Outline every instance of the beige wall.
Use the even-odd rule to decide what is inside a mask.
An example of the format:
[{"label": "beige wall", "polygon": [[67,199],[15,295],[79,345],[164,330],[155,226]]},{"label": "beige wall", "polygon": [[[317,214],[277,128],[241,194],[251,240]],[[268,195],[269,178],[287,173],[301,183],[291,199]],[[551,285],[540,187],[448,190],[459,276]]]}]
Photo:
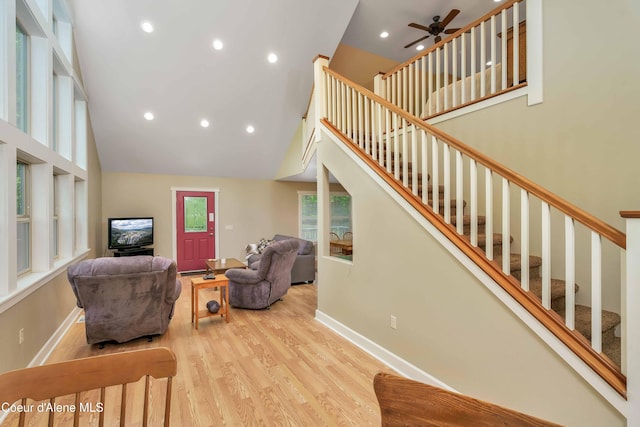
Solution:
[{"label": "beige wall", "polygon": [[340,74],[372,91],[373,91],[373,82],[374,76],[380,72],[386,72],[400,63],[389,59],[345,44],[340,44],[336,50],[331,60],[329,67]]},{"label": "beige wall", "polygon": [[[352,197],[352,207],[354,238],[354,258],[351,264],[319,255],[318,309],[339,322],[462,392],[566,425],[594,425],[609,426],[624,425],[623,419],[578,375],[473,276],[450,254],[360,169],[326,136],[319,145],[318,158],[340,182]],[[397,330],[389,328],[389,315],[397,316]]]},{"label": "beige wall", "polygon": [[[172,258],[172,187],[195,189],[219,189],[219,214],[218,221],[220,246],[216,256],[225,257],[233,257],[243,260],[245,255],[244,249],[247,243],[257,242],[261,238],[270,238],[276,233],[298,236],[298,191],[315,191],[315,183],[303,183],[281,182],[266,180],[249,180],[225,178],[145,174],[109,173],[104,172],[102,183],[103,204],[102,221],[103,240],[106,244],[107,218],[126,216],[153,216],[155,220],[155,254]],[[232,225],[232,230],[225,229]]]},{"label": "beige wall", "polygon": [[[46,283],[33,293],[6,311],[0,314],[0,342],[5,343],[4,350],[0,352],[0,372],[26,367],[30,363],[75,307],[76,301],[66,277],[66,270]],[[102,246],[101,223],[101,170],[92,130],[89,124],[87,151],[88,161],[88,243],[90,250],[88,257],[92,258],[100,255]],[[17,345],[18,331],[23,327],[25,340],[23,345]]]},{"label": "beige wall", "polygon": [[302,160],[303,152],[303,146],[302,142],[303,134],[303,122],[301,117],[300,123],[290,143],[286,153],[276,174],[275,179],[282,179],[297,175],[303,172]]},{"label": "beige wall", "polygon": [[[603,3],[595,1],[568,0],[561,2],[544,2],[543,18],[544,26],[544,103],[528,107],[524,97],[438,124],[438,127],[615,227],[625,232],[619,211],[640,208],[640,188],[638,184],[637,162],[640,157],[640,150],[635,123],[640,95],[640,53],[635,34],[640,20],[628,2]],[[620,313],[619,271],[617,257],[619,251],[605,241],[605,274],[603,282],[603,308]],[[617,33],[615,44],[607,37],[596,37],[585,44],[583,36],[583,23],[596,22],[604,15],[616,23]],[[563,247],[554,248],[553,277],[563,277]],[[590,280],[590,265],[578,265],[577,284],[588,284]],[[589,286],[583,286],[577,296],[578,300],[588,304]],[[583,242],[578,242],[578,250],[588,255],[589,241],[585,231]],[[519,210],[517,197],[514,201],[514,213]],[[539,236],[536,230],[531,230],[533,238]],[[512,229],[517,240],[518,229]],[[553,231],[562,232],[561,225]]]}]

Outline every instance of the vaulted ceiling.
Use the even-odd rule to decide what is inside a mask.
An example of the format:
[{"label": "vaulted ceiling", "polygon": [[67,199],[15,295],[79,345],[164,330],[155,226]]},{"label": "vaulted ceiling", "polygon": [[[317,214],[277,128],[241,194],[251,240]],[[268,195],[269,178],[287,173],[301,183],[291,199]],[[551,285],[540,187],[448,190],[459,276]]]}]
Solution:
[{"label": "vaulted ceiling", "polygon": [[[402,47],[427,33],[406,26],[410,21],[429,26],[434,15],[445,15],[454,7],[462,11],[449,25],[459,28],[498,5],[492,0],[257,0],[73,0],[72,5],[78,58],[89,102],[89,108],[100,161],[103,171],[216,176],[263,179],[273,179],[306,108],[312,84],[312,59],[319,54],[332,56],[340,42],[400,62],[419,52]],[[145,19],[153,25],[154,31],[147,34],[140,26]],[[212,43],[217,38],[225,44],[221,50],[214,49]],[[268,62],[269,53],[277,54],[277,63]],[[385,40],[378,36],[383,30],[391,34]],[[146,112],[153,113],[153,121],[143,118]],[[204,118],[209,122],[208,128],[200,125]],[[428,47],[433,43],[432,37],[424,42]],[[250,124],[255,132],[246,132]]]}]

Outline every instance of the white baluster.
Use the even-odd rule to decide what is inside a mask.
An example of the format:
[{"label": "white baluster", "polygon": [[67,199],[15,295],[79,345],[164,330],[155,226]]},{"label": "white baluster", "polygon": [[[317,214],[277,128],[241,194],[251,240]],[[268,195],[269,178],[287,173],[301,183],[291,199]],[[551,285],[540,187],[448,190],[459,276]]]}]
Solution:
[{"label": "white baluster", "polygon": [[408,108],[408,67],[404,67],[402,70],[402,107],[406,112]]},{"label": "white baluster", "polygon": [[598,353],[602,352],[602,264],[602,257],[601,236],[597,233],[592,231],[591,234],[591,320],[591,344],[593,349]]},{"label": "white baluster", "polygon": [[384,142],[383,125],[384,127],[383,118],[383,109],[382,104],[376,103],[377,113],[378,121],[377,119],[378,135],[378,163],[383,166],[384,160]]},{"label": "white baluster", "polygon": [[422,188],[422,201],[424,205],[428,204],[428,154],[428,142],[427,135],[426,131],[420,129],[421,139],[421,153],[422,157],[421,166],[422,180],[421,184]]},{"label": "white baluster", "polygon": [[507,12],[504,8],[501,13],[501,27],[502,31],[501,46],[501,61],[502,65],[501,70],[501,89],[504,90],[507,88]]},{"label": "white baluster", "polygon": [[502,266],[503,272],[507,275],[511,275],[510,268],[510,220],[511,222],[510,213],[510,182],[505,178],[503,178],[502,183],[502,253],[503,259]]},{"label": "white baluster", "polygon": [[439,190],[438,192],[439,184],[439,163],[438,142],[436,137],[432,135],[432,156],[431,154],[432,162],[432,187],[433,191],[432,200],[432,205],[434,212],[439,213]]},{"label": "white baluster", "polygon": [[492,261],[494,257],[493,250],[493,182],[491,169],[487,168],[485,170],[485,235],[486,239],[485,252],[488,259]]},{"label": "white baluster", "polygon": [[364,107],[364,122],[363,139],[364,149],[367,154],[371,154],[370,147],[371,149],[370,142],[370,128],[371,130],[370,123],[370,100],[364,95],[363,109]]},{"label": "white baluster", "polygon": [[542,251],[542,264],[541,268],[542,272],[542,303],[545,309],[551,309],[551,293],[550,289],[551,283],[551,220],[550,207],[548,203],[542,201],[541,206],[542,242],[541,253]]},{"label": "white baluster", "polygon": [[480,25],[480,44],[481,42],[480,51],[480,97],[484,97],[486,94],[486,84],[485,80],[486,66],[486,37],[485,22],[483,21]]},{"label": "white baluster", "polygon": [[412,187],[412,192],[414,195],[418,195],[418,159],[417,140],[417,136],[418,130],[417,126],[413,125],[411,131],[412,135],[411,142],[411,149],[412,169],[411,173]]},{"label": "white baluster", "polygon": [[407,74],[408,82],[408,100],[407,102],[408,106],[407,110],[410,114],[414,114],[414,65],[413,63],[408,66]]},{"label": "white baluster", "polygon": [[444,191],[444,218],[446,223],[450,225],[451,219],[451,172],[450,147],[447,143],[443,143],[443,169]]},{"label": "white baluster", "polygon": [[491,72],[490,93],[492,94],[496,92],[496,62],[497,58],[496,51],[496,40],[497,36],[496,27],[496,18],[494,14],[490,20],[491,24],[490,29],[490,45],[491,65],[490,74]]},{"label": "white baluster", "polygon": [[441,110],[440,98],[441,78],[441,60],[440,55],[441,57],[441,48],[437,48],[435,51],[436,57],[435,56],[436,68],[436,109],[435,113],[439,113]]},{"label": "white baluster", "polygon": [[420,117],[424,117],[427,112],[422,110],[427,102],[427,85],[426,81],[427,77],[427,58],[431,56],[423,56],[421,60],[422,71],[421,75],[422,85],[422,100],[420,104],[420,109],[419,111]]},{"label": "white baluster", "polygon": [[[529,193],[525,190],[521,188],[521,287],[528,292],[529,289]],[[510,236],[503,236],[503,242],[505,238],[510,240]]]},{"label": "white baluster", "polygon": [[443,88],[445,88],[444,92],[444,101],[443,110],[448,110],[451,106],[449,100],[448,92],[447,88],[449,84],[449,49],[449,43],[443,45],[443,50],[444,60],[443,58],[444,68],[443,77],[444,79]]},{"label": "white baluster", "polygon": [[466,70],[467,64],[466,33],[464,33],[460,36],[461,44],[461,97],[460,101],[462,105],[467,102],[466,95]]},{"label": "white baluster", "polygon": [[[513,80],[512,85],[516,85],[519,84],[519,18],[519,3],[515,3],[513,6],[513,24],[512,28],[513,32],[513,38],[512,43],[513,51],[512,56],[513,76]],[[503,59],[503,65],[504,67],[506,63]]]},{"label": "white baluster", "polygon": [[347,110],[345,127],[346,133],[349,137],[353,139],[357,143],[355,132],[355,128],[356,124],[353,120],[352,113],[356,111],[353,107],[353,102],[355,94],[353,88],[345,85],[346,93],[345,95],[346,99]]},{"label": "white baluster", "polygon": [[[471,219],[470,228],[470,239],[472,246],[477,247],[478,245],[478,191],[477,162],[473,159],[469,158],[470,166],[470,221]],[[458,230],[459,234],[465,225],[461,224]]]},{"label": "white baluster", "polygon": [[409,188],[408,182],[409,178],[408,167],[409,158],[408,147],[408,132],[406,119],[402,118],[402,180],[404,187]]},{"label": "white baluster", "polygon": [[463,234],[463,214],[464,208],[463,204],[464,200],[463,187],[464,183],[463,168],[463,157],[460,151],[456,150],[456,208],[456,227],[459,234]]},{"label": "white baluster", "polygon": [[342,115],[341,113],[340,128],[341,132],[346,133],[347,110],[346,88],[344,83],[340,81],[340,93],[341,105],[341,109]]},{"label": "white baluster", "polygon": [[396,113],[393,113],[394,119],[394,139],[393,137],[394,143],[394,167],[393,165],[395,179],[399,180],[401,167],[399,160],[399,136],[398,117]]},{"label": "white baluster", "polygon": [[425,101],[428,108],[427,114],[431,116],[434,112],[432,109],[432,101],[431,97],[433,96],[433,60],[432,51],[427,55],[428,61],[428,71],[427,76],[424,77],[428,79],[428,97],[430,98],[425,98]]},{"label": "white baluster", "polygon": [[572,217],[565,215],[565,323],[568,328],[572,330],[575,329],[575,225]]},{"label": "white baluster", "polygon": [[476,27],[471,27],[470,44],[471,53],[470,64],[470,77],[471,75],[470,84],[470,97],[469,101],[476,99],[476,78],[475,80],[477,58],[476,45]]},{"label": "white baluster", "polygon": [[363,95],[358,92],[357,103],[357,115],[358,137],[358,144],[360,148],[364,149],[364,137],[363,133],[364,125],[364,102]]},{"label": "white baluster", "polygon": [[386,137],[384,150],[385,148],[386,162],[386,168],[387,172],[391,173],[392,169],[391,155],[392,149],[391,143],[392,121],[392,115],[391,111],[386,108],[385,109],[386,136]]},{"label": "white baluster", "polygon": [[455,38],[451,41],[452,51],[452,81],[453,79],[452,86],[453,84],[452,91],[452,107],[456,107],[459,101],[457,98],[457,88],[458,84],[457,73],[458,66],[457,43],[457,38]]}]

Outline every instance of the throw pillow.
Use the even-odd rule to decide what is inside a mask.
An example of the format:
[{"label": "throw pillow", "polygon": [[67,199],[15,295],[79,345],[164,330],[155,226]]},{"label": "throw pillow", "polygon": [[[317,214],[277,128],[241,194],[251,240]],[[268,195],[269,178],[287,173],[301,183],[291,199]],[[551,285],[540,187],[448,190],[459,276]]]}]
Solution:
[{"label": "throw pillow", "polygon": [[272,240],[268,240],[263,238],[258,242],[257,247],[258,253],[262,254],[265,248],[276,241]]}]

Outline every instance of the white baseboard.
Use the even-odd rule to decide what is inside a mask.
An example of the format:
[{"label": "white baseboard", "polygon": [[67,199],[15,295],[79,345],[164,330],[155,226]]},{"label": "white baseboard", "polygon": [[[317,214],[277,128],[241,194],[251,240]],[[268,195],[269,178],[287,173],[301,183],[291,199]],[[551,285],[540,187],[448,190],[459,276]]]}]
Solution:
[{"label": "white baseboard", "polygon": [[316,314],[315,319],[319,322],[375,358],[381,361],[401,375],[420,382],[439,387],[456,393],[457,391],[443,382],[412,364],[403,359],[374,342],[320,311],[316,309]]},{"label": "white baseboard", "polygon": [[75,323],[77,318],[82,311],[83,310],[75,306],[73,309],[54,333],[47,341],[28,365],[28,367],[43,365],[47,360],[51,353],[55,348],[71,326]]}]

